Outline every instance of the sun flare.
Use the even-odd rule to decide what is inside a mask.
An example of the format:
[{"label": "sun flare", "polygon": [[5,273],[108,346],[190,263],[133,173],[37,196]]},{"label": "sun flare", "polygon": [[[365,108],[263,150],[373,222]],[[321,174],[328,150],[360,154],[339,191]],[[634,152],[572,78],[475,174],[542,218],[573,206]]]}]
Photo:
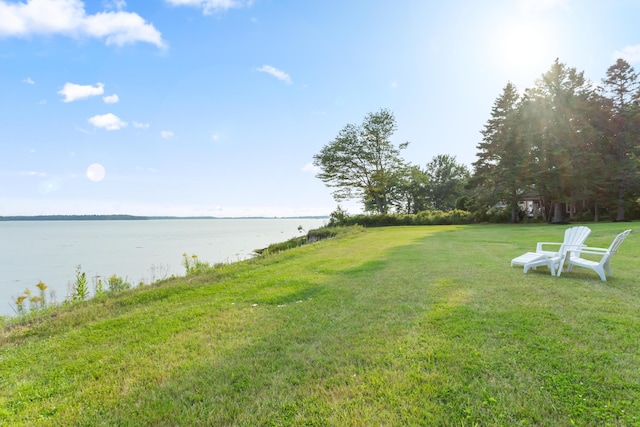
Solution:
[{"label": "sun flare", "polygon": [[98,163],[92,163],[87,169],[86,174],[89,179],[94,182],[99,182],[103,180],[105,176],[106,172],[104,166]]},{"label": "sun flare", "polygon": [[552,32],[549,27],[541,22],[529,21],[521,21],[519,22],[511,22],[495,30],[492,53],[494,64],[508,74],[514,73],[519,74],[533,72],[541,75],[551,64],[555,56],[555,51]]}]

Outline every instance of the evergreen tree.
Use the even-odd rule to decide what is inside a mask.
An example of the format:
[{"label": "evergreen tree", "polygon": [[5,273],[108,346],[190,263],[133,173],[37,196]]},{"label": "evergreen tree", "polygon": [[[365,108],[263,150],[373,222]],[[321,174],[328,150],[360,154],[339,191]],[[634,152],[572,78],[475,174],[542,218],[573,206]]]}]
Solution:
[{"label": "evergreen tree", "polygon": [[484,199],[487,207],[502,202],[507,203],[511,212],[511,223],[517,222],[518,204],[522,195],[528,188],[528,177],[526,173],[526,168],[528,148],[520,136],[522,126],[519,108],[520,97],[516,88],[512,83],[508,83],[494,103],[490,118],[481,133],[483,137],[481,142],[477,146],[477,161],[473,163],[474,175],[472,186],[476,191],[476,197]]},{"label": "evergreen tree", "polygon": [[638,139],[640,135],[639,110],[640,83],[638,79],[638,74],[624,59],[618,59],[615,64],[608,68],[606,77],[603,81],[605,95],[611,100],[611,107],[613,114],[610,119],[609,142],[604,153],[609,165],[610,178],[615,184],[616,208],[616,221],[625,221],[625,201],[630,190],[634,190],[637,185],[637,166],[634,157],[638,150]]},{"label": "evergreen tree", "polygon": [[591,134],[588,112],[594,92],[589,82],[585,79],[584,74],[556,60],[549,71],[538,80],[534,88],[528,90],[523,101],[523,107],[527,110],[524,115],[531,119],[530,123],[533,127],[526,133],[535,163],[533,176],[541,192],[548,195],[553,205],[553,222],[564,222],[565,205],[584,195],[579,192],[584,186],[586,171],[578,166],[583,163],[579,157],[585,152],[587,143],[586,136]]}]

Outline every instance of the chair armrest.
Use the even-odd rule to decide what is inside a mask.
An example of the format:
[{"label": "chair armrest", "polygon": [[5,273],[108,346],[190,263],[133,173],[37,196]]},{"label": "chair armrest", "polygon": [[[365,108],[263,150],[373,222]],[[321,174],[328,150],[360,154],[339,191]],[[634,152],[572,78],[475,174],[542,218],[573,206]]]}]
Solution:
[{"label": "chair armrest", "polygon": [[578,256],[582,254],[586,254],[597,255],[603,256],[609,253],[608,249],[596,248],[592,248],[584,247],[586,248],[570,250],[568,251],[574,253]]},{"label": "chair armrest", "polygon": [[543,252],[543,245],[554,245],[561,246],[562,244],[563,243],[551,242],[538,242],[536,248],[536,252]]},{"label": "chair armrest", "polygon": [[583,246],[581,250],[582,251],[594,251],[597,253],[605,253],[609,251],[609,249],[607,248],[603,248],[593,247]]}]

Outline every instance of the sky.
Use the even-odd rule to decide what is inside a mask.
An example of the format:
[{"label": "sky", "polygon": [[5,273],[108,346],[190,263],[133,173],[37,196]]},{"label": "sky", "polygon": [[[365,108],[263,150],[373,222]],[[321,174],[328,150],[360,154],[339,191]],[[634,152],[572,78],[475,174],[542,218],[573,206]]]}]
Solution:
[{"label": "sky", "polygon": [[[493,104],[509,81],[523,92],[548,70],[556,58],[599,84],[618,57],[640,70],[640,0],[333,0],[317,1],[285,0],[0,0],[0,215],[111,214],[232,217],[329,215],[338,205],[312,165],[313,156],[334,139],[346,124],[361,124],[366,115],[384,108],[393,112],[398,127],[392,143],[411,142],[401,156],[411,164],[424,166],[436,155],[449,154],[470,168]],[[339,204],[353,214],[360,211],[360,202],[356,200]]]}]

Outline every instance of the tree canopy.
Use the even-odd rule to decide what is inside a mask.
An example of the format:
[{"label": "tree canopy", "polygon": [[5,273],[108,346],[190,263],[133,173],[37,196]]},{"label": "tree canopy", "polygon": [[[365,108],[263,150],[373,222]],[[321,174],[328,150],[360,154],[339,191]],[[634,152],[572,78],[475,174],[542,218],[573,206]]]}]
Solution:
[{"label": "tree canopy", "polygon": [[390,205],[390,196],[406,166],[400,156],[400,150],[405,149],[408,143],[400,144],[398,148],[391,142],[391,138],[397,127],[393,113],[385,108],[377,112],[368,114],[361,125],[348,124],[339,133],[336,138],[325,146],[313,157],[313,164],[321,170],[316,176],[330,187],[334,188],[333,195],[337,201],[359,197],[364,203],[371,202],[379,213],[387,213]]},{"label": "tree canopy", "polygon": [[438,154],[423,167],[406,162],[399,154],[409,143],[394,145],[391,140],[397,126],[392,111],[384,109],[368,114],[360,125],[348,124],[312,160],[321,171],[316,176],[332,189],[336,201],[359,198],[367,212],[416,214],[428,210],[449,211],[455,209],[469,209],[479,222],[501,209],[505,220],[516,222],[523,217],[523,204],[535,201],[536,209],[546,221],[557,222],[579,218],[598,220],[605,213],[618,222],[630,217],[640,218],[640,163],[640,76],[624,59],[618,59],[607,71],[600,87],[585,78],[584,73],[557,60],[531,87],[521,92],[509,81],[493,104],[489,119],[482,130],[472,173],[452,155]]},{"label": "tree canopy", "polygon": [[516,211],[525,194],[540,201],[547,218],[553,222],[564,222],[567,211],[571,219],[579,211],[592,213],[597,221],[601,205],[610,208],[617,204],[617,220],[625,220],[624,205],[637,194],[638,163],[635,156],[638,146],[638,91],[635,71],[623,60],[619,60],[609,70],[603,87],[597,87],[585,78],[583,73],[556,60],[548,71],[520,96],[512,84],[508,84],[494,104],[490,118],[482,131],[483,139],[479,144],[472,182],[475,200],[484,200],[486,206],[500,202],[505,203],[511,210],[511,221],[516,222]]}]

